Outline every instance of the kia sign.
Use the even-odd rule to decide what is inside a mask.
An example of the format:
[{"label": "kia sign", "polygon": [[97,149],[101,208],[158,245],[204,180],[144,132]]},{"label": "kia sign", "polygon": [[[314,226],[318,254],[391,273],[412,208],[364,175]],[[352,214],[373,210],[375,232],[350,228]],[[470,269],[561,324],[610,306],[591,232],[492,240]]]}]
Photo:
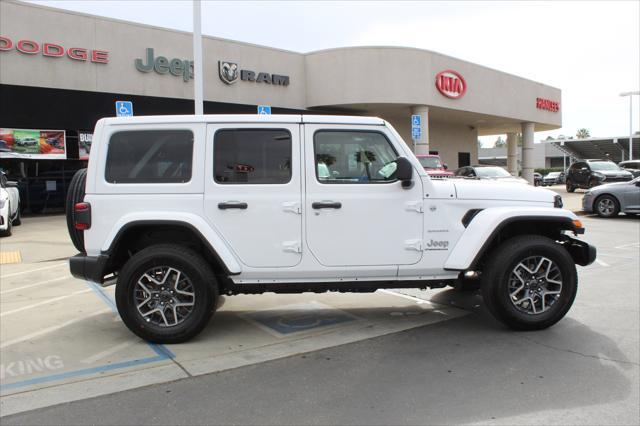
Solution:
[{"label": "kia sign", "polygon": [[40,54],[44,56],[56,58],[66,56],[71,59],[79,61],[90,61],[96,63],[100,63],[107,64],[109,60],[109,52],[104,50],[94,50],[77,47],[72,47],[66,48],[60,45],[54,43],[44,42],[41,44],[33,40],[24,39],[20,39],[15,42],[11,39],[4,36],[0,36],[0,52],[5,51],[9,51],[14,49],[19,52],[26,55],[33,55]]},{"label": "kia sign", "polygon": [[461,98],[465,94],[467,87],[465,80],[458,72],[451,70],[445,70],[436,75],[435,83],[437,90],[444,96],[453,99]]},{"label": "kia sign", "polygon": [[536,98],[536,108],[546,110],[552,112],[558,112],[559,110],[559,103],[548,99],[540,98]]}]

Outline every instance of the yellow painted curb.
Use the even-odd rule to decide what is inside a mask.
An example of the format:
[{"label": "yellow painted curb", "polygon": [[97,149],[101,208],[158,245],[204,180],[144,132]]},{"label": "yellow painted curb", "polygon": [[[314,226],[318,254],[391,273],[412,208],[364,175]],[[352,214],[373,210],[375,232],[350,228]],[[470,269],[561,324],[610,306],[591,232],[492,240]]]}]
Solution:
[{"label": "yellow painted curb", "polygon": [[21,263],[22,261],[21,256],[19,251],[3,251],[5,252],[0,252],[0,264],[10,264]]}]

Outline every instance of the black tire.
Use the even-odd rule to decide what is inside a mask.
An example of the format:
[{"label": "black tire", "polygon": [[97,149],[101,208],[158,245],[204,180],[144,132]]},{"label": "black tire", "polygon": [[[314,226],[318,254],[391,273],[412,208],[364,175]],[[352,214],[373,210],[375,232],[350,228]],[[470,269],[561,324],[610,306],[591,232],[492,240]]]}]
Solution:
[{"label": "black tire", "polygon": [[11,207],[9,202],[7,200],[8,205],[7,206],[8,210],[7,217],[7,229],[3,231],[0,231],[0,237],[8,237],[12,235],[12,220],[10,215]]},{"label": "black tire", "polygon": [[574,192],[576,188],[573,185],[571,180],[567,180],[565,186],[566,184],[566,191],[570,193],[572,193]]},{"label": "black tire", "polygon": [[614,217],[618,215],[620,211],[620,205],[618,201],[614,196],[607,194],[598,197],[595,201],[593,205],[594,211],[601,217],[605,218],[609,218]]},{"label": "black tire", "polygon": [[[516,330],[540,330],[551,326],[563,318],[572,305],[576,295],[578,282],[575,264],[567,250],[549,238],[536,235],[524,235],[507,240],[489,255],[489,259],[482,276],[482,290],[483,298],[488,309],[494,317],[509,327]],[[562,286],[556,300],[548,303],[548,308],[539,313],[531,313],[523,312],[512,300],[509,291],[509,280],[512,273],[519,264],[535,257],[542,257],[551,260],[560,272]]]},{"label": "black tire", "polygon": [[599,185],[601,183],[595,178],[591,178],[589,181],[588,185],[588,189],[594,188],[595,187]]},{"label": "black tire", "polygon": [[13,219],[12,224],[14,226],[20,226],[21,224],[21,207],[19,203],[18,208],[16,213],[16,217]]},{"label": "black tire", "polygon": [[75,213],[74,208],[75,204],[83,201],[85,193],[86,178],[87,170],[86,168],[77,171],[73,177],[70,183],[67,194],[65,206],[66,217],[68,232],[71,240],[76,249],[81,252],[85,253],[84,242],[84,231],[76,229],[74,225],[75,219]]},{"label": "black tire", "polygon": [[[130,258],[119,273],[116,288],[116,302],[119,314],[127,327],[134,333],[146,341],[165,344],[181,343],[189,340],[201,332],[207,324],[217,305],[218,289],[215,276],[208,263],[199,255],[193,251],[182,246],[170,244],[159,244],[143,249]],[[136,299],[137,283],[146,273],[155,268],[161,269],[167,267],[179,271],[183,277],[187,279],[194,297],[191,311],[176,325],[171,325],[164,319],[165,325],[156,324],[151,320],[152,316],[145,320],[142,313],[138,310]],[[167,314],[173,320],[168,306],[162,308],[163,314]],[[151,309],[144,305],[145,309],[155,310],[160,309],[157,301],[155,306]],[[149,294],[150,305],[154,302]],[[147,297],[146,292],[143,297]]]}]

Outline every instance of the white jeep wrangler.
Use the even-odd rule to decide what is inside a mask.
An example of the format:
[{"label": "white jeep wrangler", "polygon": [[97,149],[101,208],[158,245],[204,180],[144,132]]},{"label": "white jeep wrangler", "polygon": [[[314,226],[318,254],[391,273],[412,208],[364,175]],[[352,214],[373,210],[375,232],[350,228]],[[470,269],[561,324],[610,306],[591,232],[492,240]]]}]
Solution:
[{"label": "white jeep wrangler", "polygon": [[168,116],[101,119],[96,126],[88,168],[77,173],[70,187],[67,207],[70,236],[81,253],[69,260],[73,276],[105,285],[116,281],[116,305],[125,324],[137,335],[152,342],[175,343],[191,339],[207,325],[220,295],[272,292],[374,291],[381,288],[435,288],[450,285],[461,289],[479,287],[489,310],[506,325],[519,330],[543,329],[559,321],[568,312],[577,292],[576,264],[587,265],[595,260],[595,248],[568,235],[585,232],[576,215],[562,208],[561,197],[547,190],[527,186],[461,179],[432,180],[395,130],[381,118],[283,115],[218,115],[214,116]]}]

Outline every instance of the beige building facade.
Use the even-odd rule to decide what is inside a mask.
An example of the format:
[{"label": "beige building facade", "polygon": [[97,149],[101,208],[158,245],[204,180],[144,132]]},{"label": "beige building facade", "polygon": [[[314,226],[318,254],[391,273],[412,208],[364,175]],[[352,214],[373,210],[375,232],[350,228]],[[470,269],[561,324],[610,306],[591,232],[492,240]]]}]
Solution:
[{"label": "beige building facade", "polygon": [[[562,126],[561,90],[550,86],[437,53],[413,48],[385,47],[362,47],[340,48],[308,53],[300,53],[205,36],[203,40],[203,58],[205,113],[235,113],[255,110],[256,105],[270,105],[274,112],[305,112],[379,116],[389,121],[418,153],[436,152],[453,168],[478,161],[477,138],[482,135],[523,133],[524,144],[523,175],[528,178],[527,149],[533,142],[533,132],[556,129]],[[192,35],[188,33],[71,12],[13,1],[1,1],[0,6],[0,85],[3,95],[0,128],[29,124],[21,117],[31,110],[17,97],[54,96],[63,107],[73,111],[70,99],[84,104],[83,109],[94,108],[96,120],[101,115],[114,115],[111,99],[134,99],[134,114],[158,113],[158,102],[167,102],[163,113],[192,113],[188,103],[193,97],[193,82],[190,64],[192,57]],[[93,116],[80,123],[61,122],[60,128],[91,129]],[[421,117],[421,136],[413,142],[411,118],[415,114]],[[6,103],[18,105],[17,112],[8,108]],[[32,117],[32,126],[38,126],[37,117]],[[50,126],[51,118],[41,120]]]}]

